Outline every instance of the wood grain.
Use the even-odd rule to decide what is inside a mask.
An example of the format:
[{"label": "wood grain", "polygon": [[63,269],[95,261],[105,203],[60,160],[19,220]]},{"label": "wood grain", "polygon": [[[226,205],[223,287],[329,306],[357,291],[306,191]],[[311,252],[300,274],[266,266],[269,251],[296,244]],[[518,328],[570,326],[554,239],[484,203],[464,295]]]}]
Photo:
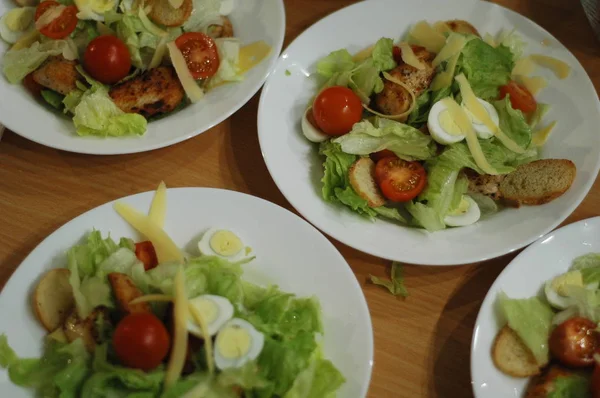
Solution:
[{"label": "wood grain", "polygon": [[[30,251],[56,228],[89,209],[119,197],[154,189],[161,179],[170,187],[195,186],[223,188],[256,195],[292,210],[271,179],[263,162],[257,138],[256,123],[258,100],[258,95],[232,117],[204,134],[178,145],[147,153],[114,157],[104,156],[97,157],[67,153],[43,147],[7,131],[0,144],[0,286],[4,285],[14,270]],[[396,299],[381,289],[366,283],[367,274],[385,275],[389,264],[385,261],[358,252],[338,242],[334,242],[350,264],[365,292],[373,319],[376,351],[374,368],[369,397],[471,397],[469,356],[473,325],[482,300],[493,281],[515,254],[480,264],[446,268],[405,267],[406,283],[411,295],[406,300]],[[497,2],[530,18],[551,32],[575,54],[592,78],[597,91],[600,87],[600,47],[578,1],[558,0],[498,0]],[[351,3],[347,0],[286,0],[287,17],[286,44],[319,19]],[[590,194],[565,223],[569,223],[597,215],[600,201],[600,185],[597,181]]]}]

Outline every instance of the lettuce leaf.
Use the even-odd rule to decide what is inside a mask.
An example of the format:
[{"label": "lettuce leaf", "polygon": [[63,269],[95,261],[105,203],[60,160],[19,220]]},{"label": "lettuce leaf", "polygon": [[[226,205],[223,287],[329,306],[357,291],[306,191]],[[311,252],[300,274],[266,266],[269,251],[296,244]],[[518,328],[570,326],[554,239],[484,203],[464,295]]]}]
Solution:
[{"label": "lettuce leaf", "polygon": [[244,80],[244,76],[240,73],[239,64],[240,41],[238,39],[228,38],[215,39],[215,41],[219,55],[220,63],[219,68],[214,76],[209,81],[209,87],[213,87],[226,82],[232,82]]},{"label": "lettuce leaf", "polygon": [[593,268],[600,267],[600,253],[589,253],[578,257],[574,259],[572,263],[571,270],[583,270],[589,268]]},{"label": "lettuce leaf", "polygon": [[335,75],[341,73],[350,71],[355,68],[355,63],[351,54],[346,49],[342,49],[333,52],[320,60],[317,64],[317,73],[321,76],[328,79],[332,78]]},{"label": "lettuce leaf", "polygon": [[396,63],[393,56],[393,40],[388,38],[380,38],[376,43],[373,49],[371,57],[375,66],[379,68],[380,71],[387,71],[392,69],[396,67]]},{"label": "lettuce leaf", "polygon": [[539,124],[541,120],[546,114],[549,110],[551,105],[543,103],[538,103],[536,109],[529,117],[528,123],[530,127],[532,130]]},{"label": "lettuce leaf", "polygon": [[441,230],[446,228],[444,221],[440,217],[439,213],[435,211],[432,207],[430,207],[425,204],[418,202],[414,201],[406,203],[406,210],[411,214],[413,218],[413,222],[418,226],[422,227],[429,232],[433,232]]},{"label": "lettuce leaf", "polygon": [[42,90],[41,93],[42,98],[51,106],[56,109],[60,110],[62,108],[63,104],[63,99],[66,97],[52,90]]},{"label": "lettuce leaf", "polygon": [[384,206],[373,208],[372,208],[378,215],[388,219],[393,220],[406,224],[408,223],[406,219],[401,215],[398,209]]},{"label": "lettuce leaf", "polygon": [[497,42],[501,45],[509,49],[513,57],[513,61],[515,61],[522,57],[524,51],[527,46],[527,44],[520,36],[515,29],[511,30],[512,31],[503,30],[498,37]]},{"label": "lettuce leaf", "polygon": [[391,268],[391,280],[387,280],[371,275],[370,276],[370,280],[373,284],[384,287],[393,295],[396,296],[408,297],[409,293],[404,284],[403,268],[402,264],[397,262],[393,262]]},{"label": "lettuce leaf", "polygon": [[590,389],[590,382],[586,377],[576,374],[568,376],[560,376],[553,380],[552,384],[553,388],[547,394],[546,398],[591,398],[592,396]]},{"label": "lettuce leaf", "polygon": [[282,398],[318,398],[327,397],[334,393],[345,383],[345,379],[330,361],[319,358],[312,360],[309,366],[298,375],[291,388]]},{"label": "lettuce leaf", "polygon": [[513,109],[510,100],[510,96],[507,95],[503,100],[495,101],[493,104],[498,112],[500,123],[500,129],[510,138],[521,147],[525,149],[529,147],[532,137],[531,127],[525,118],[524,114],[519,109]]},{"label": "lettuce leaf", "polygon": [[221,0],[193,0],[193,10],[191,15],[185,23],[183,27],[186,32],[201,32],[205,33],[211,24],[221,24],[222,19],[220,14]]},{"label": "lettuce leaf", "polygon": [[492,199],[488,196],[477,192],[469,192],[468,194],[477,204],[480,210],[481,214],[481,218],[489,216],[498,212],[499,208],[497,203]]},{"label": "lettuce leaf", "polygon": [[7,79],[12,84],[16,84],[21,82],[25,76],[34,71],[46,61],[49,57],[63,54],[64,51],[70,51],[70,47],[67,41],[63,40],[51,40],[42,44],[35,42],[28,48],[5,52],[3,60],[3,72]]}]

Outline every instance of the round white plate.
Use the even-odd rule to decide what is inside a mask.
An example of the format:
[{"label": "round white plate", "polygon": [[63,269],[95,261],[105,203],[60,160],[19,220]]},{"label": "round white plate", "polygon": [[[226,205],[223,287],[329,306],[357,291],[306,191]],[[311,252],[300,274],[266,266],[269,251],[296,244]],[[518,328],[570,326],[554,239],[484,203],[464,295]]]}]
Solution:
[{"label": "round white plate", "polygon": [[[19,135],[43,145],[67,151],[89,154],[108,155],[142,152],[157,149],[186,140],[204,132],[226,119],[244,105],[261,87],[274,65],[281,50],[285,33],[285,12],[283,0],[244,0],[236,2],[236,7],[230,16],[236,35],[244,45],[263,40],[273,48],[270,56],[246,74],[244,81],[221,86],[207,93],[206,97],[198,103],[189,106],[174,115],[149,123],[147,132],[143,137],[111,138],[80,137],[76,134],[71,118],[62,116],[37,102],[22,86],[9,84],[0,72],[0,122]],[[12,0],[0,0],[0,16],[15,6]],[[0,61],[8,48],[7,44],[0,40]]]},{"label": "round white plate", "polygon": [[475,396],[481,398],[493,398],[522,397],[525,390],[528,378],[513,378],[505,375],[496,369],[491,358],[491,350],[494,339],[501,326],[496,313],[495,307],[498,294],[503,291],[511,298],[527,298],[537,295],[546,281],[567,271],[576,257],[592,252],[600,252],[600,216],[563,227],[549,234],[530,246],[515,258],[500,274],[488,292],[481,306],[475,325],[471,349],[471,366],[472,384]]},{"label": "round white plate", "polygon": [[[201,233],[212,227],[224,227],[234,231],[253,249],[257,259],[244,266],[244,278],[255,283],[279,285],[281,289],[303,296],[316,295],[322,306],[325,333],[324,344],[325,355],[340,369],[347,381],[338,395],[342,397],[365,397],[369,385],[373,356],[373,338],[371,320],[363,293],[347,262],[327,239],[312,226],[290,212],[265,200],[231,191],[199,188],[168,189],[165,229],[176,243],[191,253],[197,253],[197,241]],[[23,262],[6,285],[0,296],[0,318],[11,322],[2,322],[0,333],[6,333],[10,344],[20,356],[40,356],[44,331],[31,312],[31,291],[41,274],[54,267],[63,267],[66,263],[65,252],[94,228],[117,239],[123,236],[139,238],[135,232],[113,209],[111,201],[70,221],[45,239]],[[11,384],[5,371],[0,369],[0,396],[15,398],[32,396],[27,391]],[[154,192],[146,192],[121,199],[141,211],[147,212]]]},{"label": "round white plate", "polygon": [[[600,136],[597,132],[600,124],[600,104],[592,83],[582,67],[572,54],[545,30],[524,17],[502,7],[482,1],[454,0],[449,8],[447,0],[380,0],[362,2],[336,12],[312,26],[294,41],[283,53],[264,87],[259,107],[258,126],[261,149],[268,168],[276,184],[291,204],[308,220],[330,236],[361,251],[387,259],[427,265],[450,265],[476,262],[496,257],[527,245],[559,225],[582,201],[596,178],[600,164]],[[400,38],[412,24],[420,20],[437,21],[458,18],[470,21],[483,33],[497,34],[502,29],[516,29],[529,44],[527,52],[547,54],[566,61],[573,69],[569,79],[559,80],[546,70],[538,70],[549,80],[549,85],[539,97],[540,101],[551,104],[552,108],[543,122],[559,121],[543,151],[542,157],[571,159],[577,166],[578,174],[573,186],[564,196],[547,205],[508,210],[468,227],[449,229],[431,234],[417,229],[405,228],[383,220],[371,222],[340,205],[326,203],[321,197],[322,159],[318,156],[317,144],[312,144],[303,137],[300,127],[301,116],[317,89],[314,79],[310,78],[319,59],[340,48],[346,48],[353,53],[371,45],[381,37]],[[545,47],[540,43],[548,38],[552,43]]]}]

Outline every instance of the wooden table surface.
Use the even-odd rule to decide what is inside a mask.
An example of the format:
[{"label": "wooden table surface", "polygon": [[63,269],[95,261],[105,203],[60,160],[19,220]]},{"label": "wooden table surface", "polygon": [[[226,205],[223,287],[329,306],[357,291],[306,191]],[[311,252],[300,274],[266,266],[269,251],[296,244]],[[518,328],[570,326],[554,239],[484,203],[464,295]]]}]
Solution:
[{"label": "wooden table surface", "polygon": [[[261,197],[294,211],[275,186],[263,162],[257,137],[256,122],[259,93],[251,101],[229,119],[209,131],[183,143],[148,153],[112,157],[106,156],[96,157],[63,152],[38,145],[7,130],[0,143],[0,288],[4,285],[12,273],[29,252],[56,228],[84,212],[108,201],[124,196],[154,189],[161,179],[170,187],[195,186],[231,189]],[[498,274],[514,258],[514,254],[479,264],[443,268],[410,266],[405,267],[406,283],[411,296],[405,300],[396,299],[385,291],[366,282],[368,274],[386,275],[389,263],[334,242],[351,266],[363,288],[371,311],[375,340],[375,361],[369,397],[472,397],[470,382],[470,345],[474,323],[482,300]],[[596,90],[600,89],[600,49],[578,0],[499,0],[497,2],[530,18],[551,32],[575,54],[592,78]],[[286,45],[317,20],[353,2],[349,0],[286,0],[287,16]],[[600,183],[596,182],[589,195],[565,223],[570,223],[600,214]]]}]

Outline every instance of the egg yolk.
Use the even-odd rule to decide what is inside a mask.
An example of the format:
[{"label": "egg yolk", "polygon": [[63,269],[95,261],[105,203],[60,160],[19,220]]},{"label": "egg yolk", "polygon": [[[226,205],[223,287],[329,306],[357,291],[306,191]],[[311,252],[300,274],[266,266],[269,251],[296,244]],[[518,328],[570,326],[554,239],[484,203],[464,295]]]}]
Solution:
[{"label": "egg yolk", "polygon": [[569,285],[579,286],[583,286],[583,280],[582,275],[580,271],[570,271],[553,279],[551,283],[552,288],[561,296],[567,296],[567,293],[565,287]]},{"label": "egg yolk", "polygon": [[461,130],[452,117],[449,111],[445,110],[439,114],[439,118],[438,120],[440,125],[444,131],[451,135],[459,135],[463,134]]},{"label": "egg yolk", "polygon": [[223,357],[227,359],[237,359],[243,357],[250,351],[251,345],[251,337],[248,331],[237,325],[232,325],[226,327],[219,332],[216,341],[217,348]]},{"label": "egg yolk", "polygon": [[470,207],[470,202],[463,196],[459,204],[458,208],[451,212],[451,215],[461,215],[466,214]]},{"label": "egg yolk", "polygon": [[24,31],[31,23],[33,20],[34,14],[34,10],[30,9],[24,9],[18,8],[12,10],[8,12],[6,19],[6,25],[8,29],[14,32]]},{"label": "egg yolk", "polygon": [[224,230],[219,230],[214,233],[210,240],[210,246],[213,251],[220,255],[227,257],[232,256],[240,252],[244,247],[242,242],[239,237],[230,231]]},{"label": "egg yolk", "polygon": [[210,324],[216,320],[219,312],[216,304],[212,301],[207,299],[202,298],[194,300],[193,305],[197,310],[206,324]]}]

